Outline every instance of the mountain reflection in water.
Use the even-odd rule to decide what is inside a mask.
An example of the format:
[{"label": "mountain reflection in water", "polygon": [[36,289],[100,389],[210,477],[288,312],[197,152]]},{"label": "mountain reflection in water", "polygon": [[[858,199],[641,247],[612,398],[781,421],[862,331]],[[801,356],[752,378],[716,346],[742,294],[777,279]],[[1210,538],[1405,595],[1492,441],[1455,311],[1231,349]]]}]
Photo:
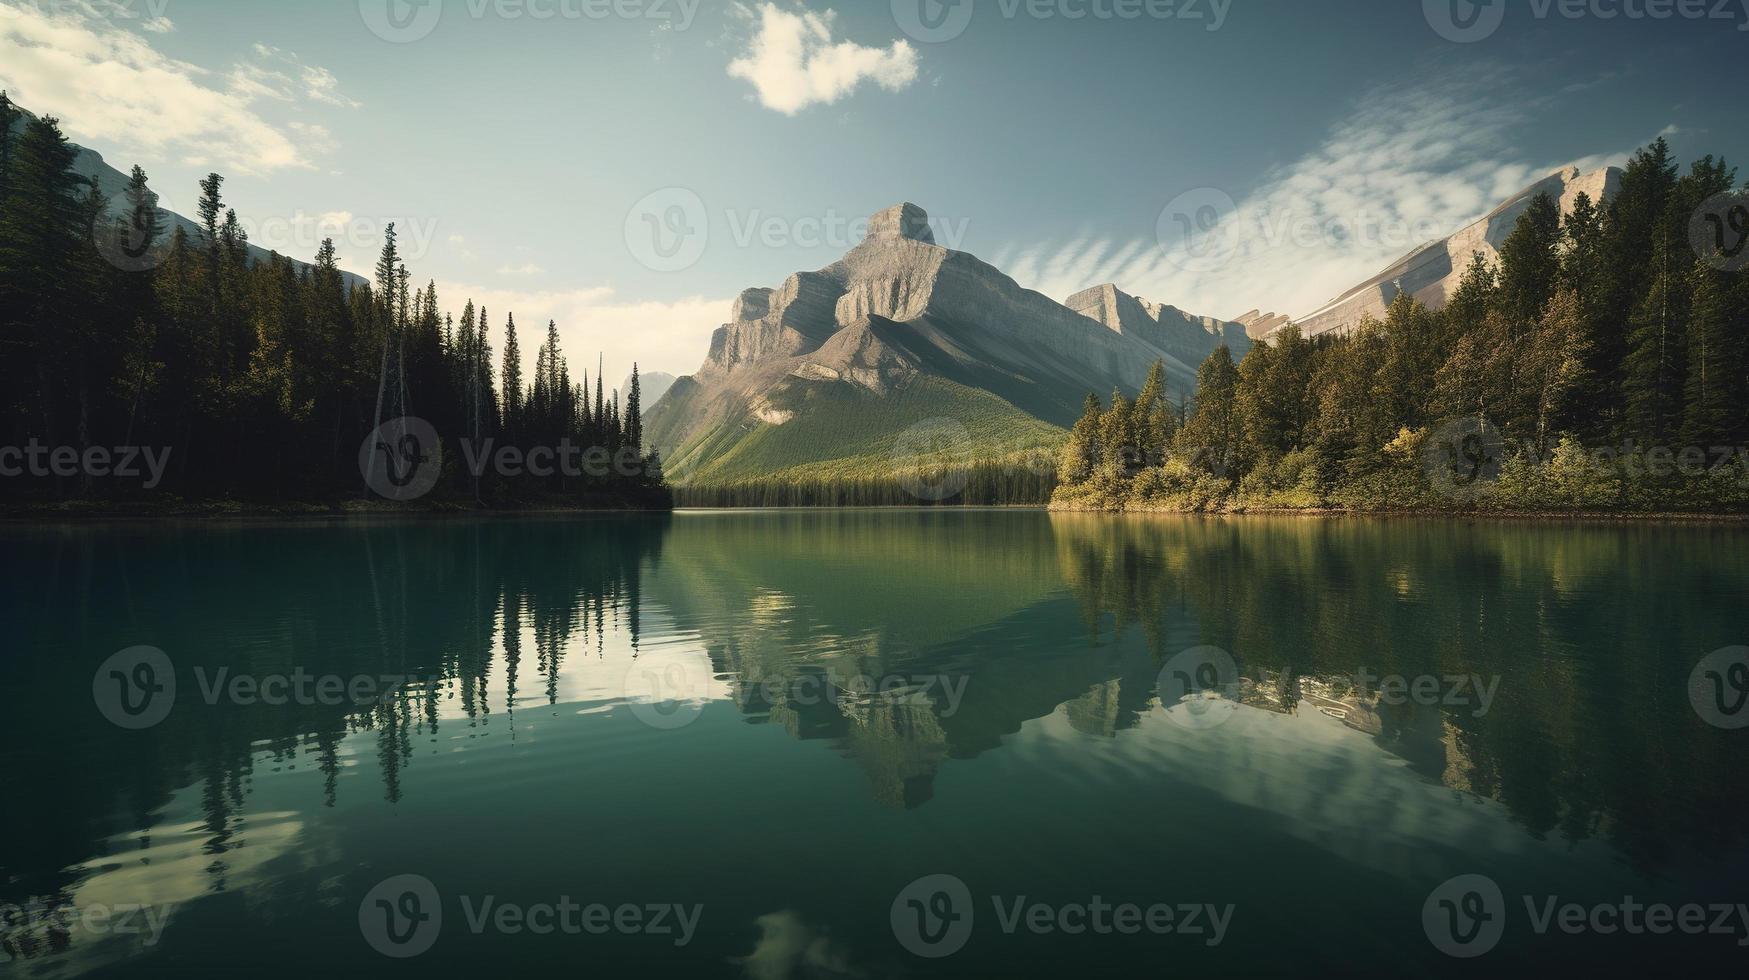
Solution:
[{"label": "mountain reflection in water", "polygon": [[[200,965],[176,933],[227,922],[234,950],[272,949],[248,924],[310,917],[343,938],[353,906],[401,847],[457,880],[495,864],[505,891],[568,868],[590,881],[648,880],[707,893],[740,923],[706,939],[698,962],[751,971],[816,950],[841,967],[891,953],[849,925],[815,936],[824,896],[797,913],[780,894],[753,897],[699,878],[712,863],[711,835],[675,822],[682,811],[750,820],[798,846],[817,837],[914,843],[925,828],[945,854],[971,846],[1029,862],[1043,881],[1066,883],[1134,859],[1130,828],[1065,838],[1068,812],[1142,814],[1241,848],[1314,853],[1334,867],[1422,884],[1467,870],[1462,856],[1481,854],[1553,880],[1675,882],[1711,861],[1740,861],[1747,791],[1732,734],[1705,725],[1687,702],[1686,679],[1700,655],[1749,637],[1749,548],[1737,529],[1282,519],[1118,518],[1021,512],[684,512],[673,517],[6,529],[4,611],[12,636],[0,672],[11,705],[0,773],[0,811],[0,937],[22,975],[71,975],[136,964]],[[143,643],[165,650],[177,668],[176,708],[145,732],[111,726],[92,706],[92,672],[110,653]],[[205,694],[219,673],[389,678],[395,691],[375,703],[240,704]],[[1171,714],[1198,707],[1160,698],[1162,665],[1200,645],[1227,651],[1239,672],[1222,723],[1200,729]],[[39,912],[133,903],[174,909],[163,944],[150,947]],[[1462,677],[1471,694],[1450,702],[1389,704],[1354,678]],[[620,840],[618,855],[566,848],[561,830],[609,821],[656,835]],[[870,852],[863,903],[878,910],[892,897]],[[490,816],[487,836],[452,837]]]}]

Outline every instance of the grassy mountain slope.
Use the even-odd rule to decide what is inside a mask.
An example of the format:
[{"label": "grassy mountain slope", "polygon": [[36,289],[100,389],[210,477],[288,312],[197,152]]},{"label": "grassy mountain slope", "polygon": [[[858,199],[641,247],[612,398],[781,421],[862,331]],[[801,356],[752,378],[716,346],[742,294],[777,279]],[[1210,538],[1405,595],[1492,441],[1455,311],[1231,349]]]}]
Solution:
[{"label": "grassy mountain slope", "polygon": [[[677,482],[701,486],[734,484],[752,480],[878,480],[895,478],[910,466],[941,462],[970,466],[1021,462],[1030,454],[1053,454],[1066,433],[1061,427],[1036,419],[991,393],[922,374],[900,389],[881,396],[851,385],[791,379],[767,398],[773,408],[795,414],[782,425],[763,424],[737,414],[704,432],[674,452],[666,471]],[[919,455],[918,447],[928,447],[933,434],[938,451]]]}]

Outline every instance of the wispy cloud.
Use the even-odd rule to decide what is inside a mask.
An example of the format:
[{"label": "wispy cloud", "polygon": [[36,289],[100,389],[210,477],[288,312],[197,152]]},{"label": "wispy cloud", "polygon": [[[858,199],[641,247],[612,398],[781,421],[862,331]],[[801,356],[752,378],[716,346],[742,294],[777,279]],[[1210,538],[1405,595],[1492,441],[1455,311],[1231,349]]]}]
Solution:
[{"label": "wispy cloud", "polygon": [[1201,314],[1232,317],[1254,307],[1300,317],[1426,242],[1445,237],[1488,212],[1503,199],[1570,161],[1589,168],[1620,159],[1595,155],[1581,161],[1531,160],[1514,145],[1513,135],[1539,107],[1526,104],[1499,72],[1493,84],[1441,75],[1418,87],[1382,89],[1360,100],[1314,151],[1266,173],[1252,191],[1166,185],[1150,203],[1149,215],[1162,208],[1162,221],[1154,236],[1115,238],[1090,235],[1059,246],[1029,251],[1004,249],[1014,278],[1057,299],[1108,280],[1130,292]]},{"label": "wispy cloud", "polygon": [[[294,82],[281,66],[306,67],[277,50],[257,45],[251,60],[238,63],[222,76],[157,52],[147,37],[76,3],[52,9],[12,0],[0,0],[0,82],[18,103],[36,111],[58,114],[74,139],[108,141],[134,153],[202,162],[242,174],[263,174],[290,168],[313,169],[313,157],[334,149],[332,136],[317,123],[271,123],[256,107],[263,100],[292,103],[304,98],[339,105],[337,90],[323,82]],[[148,19],[139,24],[146,32],[162,34],[173,25]]]},{"label": "wispy cloud", "polygon": [[230,77],[232,86],[253,96],[268,97],[290,102],[302,99],[348,109],[361,109],[362,103],[341,93],[339,79],[325,67],[305,63],[296,53],[257,42],[252,47],[253,61],[240,62],[233,67]]},{"label": "wispy cloud", "polygon": [[362,104],[340,92],[338,79],[328,70],[319,66],[305,65],[301,70],[306,96],[312,100],[339,107],[351,109],[361,108]]},{"label": "wispy cloud", "polygon": [[[830,104],[851,93],[866,79],[889,91],[902,90],[915,80],[919,71],[916,51],[904,40],[894,40],[886,49],[833,40],[834,12],[787,11],[772,3],[763,3],[757,10],[758,25],[743,55],[729,64],[728,75],[752,83],[763,106],[791,116],[814,104]],[[750,17],[754,13],[740,6],[740,12]]]}]

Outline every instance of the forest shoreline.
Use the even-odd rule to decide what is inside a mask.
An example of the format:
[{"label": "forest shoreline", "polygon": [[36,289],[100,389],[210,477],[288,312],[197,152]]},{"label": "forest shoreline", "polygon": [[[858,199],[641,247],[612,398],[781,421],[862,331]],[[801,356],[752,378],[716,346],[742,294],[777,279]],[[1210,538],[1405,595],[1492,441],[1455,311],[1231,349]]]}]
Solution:
[{"label": "forest shoreline", "polygon": [[1651,523],[1749,525],[1749,513],[1666,510],[1577,510],[1468,508],[1384,508],[1231,506],[1199,507],[1164,504],[1100,504],[1081,501],[1028,504],[974,505],[732,506],[589,506],[561,505],[477,506],[463,502],[443,501],[420,505],[357,500],[334,503],[206,501],[180,501],[150,504],[80,501],[53,504],[0,506],[0,525],[41,525],[96,523],[136,523],[309,522],[363,520],[428,521],[593,516],[670,515],[680,513],[899,511],[956,512],[983,511],[1031,511],[1114,516],[1285,517],[1325,519],[1346,518],[1406,518],[1428,520],[1564,523]]},{"label": "forest shoreline", "polygon": [[39,525],[123,522],[153,523],[157,522],[290,521],[294,522],[361,519],[434,520],[595,515],[666,515],[674,512],[673,506],[620,506],[556,505],[479,506],[460,502],[434,502],[423,505],[351,501],[333,503],[289,502],[182,501],[146,504],[80,501],[32,506],[13,502],[0,507],[0,525]]},{"label": "forest shoreline", "polygon": [[1551,523],[1622,523],[1749,524],[1749,512],[1601,510],[1391,508],[1378,510],[1335,507],[1272,507],[1240,506],[1228,508],[1197,508],[1160,504],[1136,506],[1091,504],[1082,502],[1053,502],[1045,508],[1052,513],[1080,513],[1119,516],[1175,515],[1179,516],[1344,518],[1351,517],[1414,518],[1418,519],[1532,521]]}]

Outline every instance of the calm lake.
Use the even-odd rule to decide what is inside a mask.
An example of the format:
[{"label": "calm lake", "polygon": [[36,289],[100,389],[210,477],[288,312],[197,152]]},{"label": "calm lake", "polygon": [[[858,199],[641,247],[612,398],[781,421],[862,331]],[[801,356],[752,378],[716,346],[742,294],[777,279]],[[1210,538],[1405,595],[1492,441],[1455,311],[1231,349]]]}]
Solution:
[{"label": "calm lake", "polygon": [[534,970],[718,976],[1315,975],[1376,965],[1436,975],[1599,966],[1749,964],[1749,728],[1747,651],[1713,653],[1749,642],[1749,531],[1734,527],[1067,515],[976,511],[683,512],[671,516],[404,522],[0,528],[6,717],[0,764],[0,976],[502,975]]}]

